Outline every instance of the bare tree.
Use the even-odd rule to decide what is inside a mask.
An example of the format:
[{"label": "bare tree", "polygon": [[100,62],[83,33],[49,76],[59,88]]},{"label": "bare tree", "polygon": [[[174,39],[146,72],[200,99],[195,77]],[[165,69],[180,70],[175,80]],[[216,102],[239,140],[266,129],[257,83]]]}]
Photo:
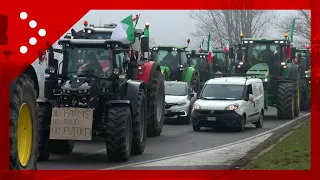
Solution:
[{"label": "bare tree", "polygon": [[209,31],[211,34],[212,46],[222,48],[229,41],[231,45],[240,41],[239,33],[243,33],[247,37],[257,37],[265,35],[267,33],[269,26],[276,16],[276,11],[250,10],[202,10],[200,11],[190,11],[190,17],[198,21],[197,26],[197,30],[192,35],[200,39],[207,38]]},{"label": "bare tree", "polygon": [[298,10],[294,12],[275,23],[276,27],[278,27],[279,31],[284,32],[289,32],[293,21],[295,19],[296,24],[295,25],[294,32],[293,36],[294,42],[297,42],[295,37],[297,37],[298,42],[302,42],[306,43],[310,42],[310,38],[311,18],[310,10]]}]

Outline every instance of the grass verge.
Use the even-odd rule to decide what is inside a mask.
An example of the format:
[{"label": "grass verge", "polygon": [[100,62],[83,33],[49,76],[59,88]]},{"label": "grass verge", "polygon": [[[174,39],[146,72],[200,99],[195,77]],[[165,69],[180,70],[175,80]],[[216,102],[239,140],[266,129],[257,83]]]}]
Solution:
[{"label": "grass verge", "polygon": [[267,151],[242,169],[247,170],[309,170],[310,168],[310,120],[308,120],[300,126],[294,130],[286,137],[281,141],[273,146],[270,150]]}]

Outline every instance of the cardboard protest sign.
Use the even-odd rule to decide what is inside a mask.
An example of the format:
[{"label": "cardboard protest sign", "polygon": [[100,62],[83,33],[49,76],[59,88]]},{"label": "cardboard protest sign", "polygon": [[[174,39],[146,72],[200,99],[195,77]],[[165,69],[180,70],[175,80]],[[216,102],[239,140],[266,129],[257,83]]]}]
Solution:
[{"label": "cardboard protest sign", "polygon": [[85,108],[53,108],[52,113],[51,123],[50,130],[50,139],[71,140],[91,140],[92,136],[93,111],[93,109]]}]

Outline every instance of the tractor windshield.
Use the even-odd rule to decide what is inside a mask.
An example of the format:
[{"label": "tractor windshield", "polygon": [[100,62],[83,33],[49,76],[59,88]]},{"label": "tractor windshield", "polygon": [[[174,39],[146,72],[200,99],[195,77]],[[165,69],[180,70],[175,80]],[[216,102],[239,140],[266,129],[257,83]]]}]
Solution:
[{"label": "tractor windshield", "polygon": [[192,66],[196,66],[198,64],[206,64],[207,62],[207,61],[205,57],[206,56],[199,55],[197,56],[193,56],[189,58],[190,60],[190,65]]},{"label": "tractor windshield", "polygon": [[177,68],[177,65],[181,63],[179,63],[179,58],[178,51],[176,51],[170,50],[172,51],[164,50],[160,50],[156,51],[152,51],[151,57],[152,55],[152,60],[156,61],[158,63],[162,66],[167,66],[173,69]]},{"label": "tractor windshield", "polygon": [[243,99],[245,89],[245,85],[224,84],[206,84],[204,88],[200,98],[202,99],[209,100],[239,100]]},{"label": "tractor windshield", "polygon": [[113,51],[111,50],[106,50],[102,48],[80,48],[74,47],[76,48],[69,49],[68,68],[68,75],[75,76],[78,74],[82,74],[83,73],[95,75],[98,77],[109,77],[113,72],[113,64],[112,60],[113,56]]},{"label": "tractor windshield", "polygon": [[247,44],[246,52],[244,56],[245,61],[250,64],[255,64],[261,62],[265,62],[269,64],[276,63],[275,61],[280,60],[277,55],[278,55],[279,46],[278,44],[262,43],[249,43],[251,44]]}]

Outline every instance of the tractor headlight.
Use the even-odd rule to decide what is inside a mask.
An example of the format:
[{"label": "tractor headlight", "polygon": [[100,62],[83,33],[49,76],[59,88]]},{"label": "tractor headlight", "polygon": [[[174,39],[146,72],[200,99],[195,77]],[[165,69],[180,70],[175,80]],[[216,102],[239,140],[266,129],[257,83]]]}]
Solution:
[{"label": "tractor headlight", "polygon": [[243,62],[239,62],[239,65],[243,65]]},{"label": "tractor headlight", "polygon": [[268,78],[266,78],[265,77],[264,82],[267,82],[268,80]]},{"label": "tractor headlight", "polygon": [[225,110],[237,110],[239,106],[238,104],[232,104],[234,105],[230,105],[225,108]]},{"label": "tractor headlight", "polygon": [[281,65],[284,66],[287,64],[285,62],[281,62]]}]

